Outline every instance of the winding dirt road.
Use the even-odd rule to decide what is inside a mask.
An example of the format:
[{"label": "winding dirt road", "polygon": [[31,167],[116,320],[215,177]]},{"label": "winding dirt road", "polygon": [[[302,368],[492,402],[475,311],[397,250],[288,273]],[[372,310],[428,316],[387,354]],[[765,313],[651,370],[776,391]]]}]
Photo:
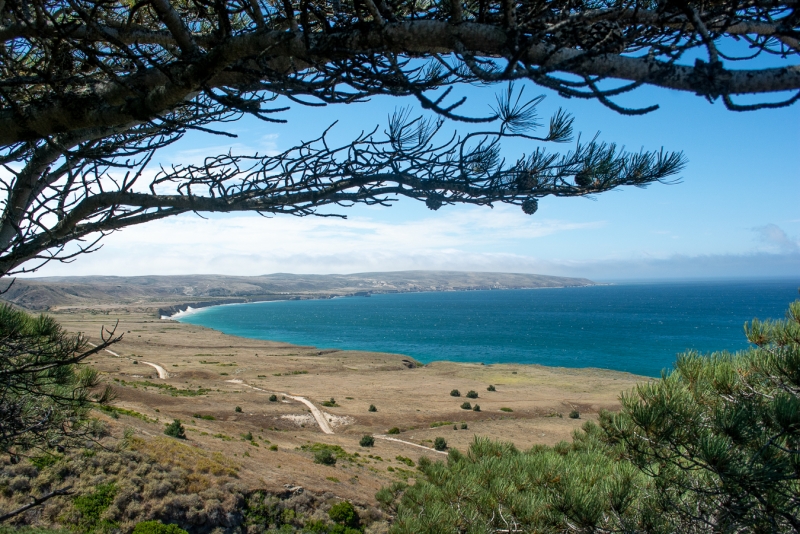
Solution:
[{"label": "winding dirt road", "polygon": [[169,378],[169,375],[165,369],[161,366],[157,364],[140,360],[139,361],[140,363],[148,365],[156,369],[159,379],[165,379]]},{"label": "winding dirt road", "polygon": [[308,407],[318,424],[322,432],[326,434],[335,434],[331,427],[323,412],[316,407],[313,403],[304,397],[292,395],[285,393],[267,391],[257,387],[249,385],[238,379],[225,380],[227,382],[245,386],[255,390],[267,393],[272,393],[284,396],[302,403]]}]

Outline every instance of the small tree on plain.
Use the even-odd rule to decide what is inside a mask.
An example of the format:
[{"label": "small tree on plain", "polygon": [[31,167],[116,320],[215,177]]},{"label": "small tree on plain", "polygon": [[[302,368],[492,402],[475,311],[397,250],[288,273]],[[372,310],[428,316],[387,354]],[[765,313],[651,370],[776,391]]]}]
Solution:
[{"label": "small tree on plain", "polygon": [[179,419],[175,419],[173,422],[168,424],[165,429],[164,432],[165,435],[179,439],[186,439],[185,430]]}]

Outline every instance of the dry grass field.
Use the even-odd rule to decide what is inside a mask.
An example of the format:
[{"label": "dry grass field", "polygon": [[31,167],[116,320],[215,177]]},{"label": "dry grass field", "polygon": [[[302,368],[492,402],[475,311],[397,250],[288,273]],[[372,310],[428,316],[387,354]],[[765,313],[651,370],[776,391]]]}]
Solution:
[{"label": "dry grass field", "polygon": [[[423,366],[403,355],[335,350],[232,337],[204,328],[156,318],[153,313],[113,307],[105,310],[75,310],[53,314],[69,331],[80,331],[96,342],[101,328],[113,326],[118,320],[117,333],[123,333],[122,341],[87,362],[101,371],[104,381],[114,386],[116,413],[97,412],[120,437],[125,429],[146,442],[162,439],[165,424],[180,418],[187,430],[186,444],[206,456],[218,453],[237,465],[237,482],[247,488],[279,492],[298,485],[317,495],[331,494],[368,507],[374,505],[374,494],[380,487],[397,480],[414,480],[414,465],[420,457],[445,458],[431,449],[434,438],[444,436],[449,446],[464,450],[476,435],[509,441],[521,448],[567,440],[584,421],[595,419],[601,409],[617,410],[619,393],[646,378],[628,374],[594,369],[573,369],[518,365],[482,365],[438,362]],[[342,447],[334,466],[315,464],[309,447],[316,442]],[[288,396],[304,398],[324,415],[333,433],[324,433],[306,404]],[[358,442],[364,434],[378,435],[373,448],[361,447]],[[460,408],[464,401],[480,405],[480,412]],[[156,368],[143,362],[160,365],[169,375],[160,379]],[[478,393],[477,400],[464,397],[470,389]],[[401,432],[387,436],[401,441],[383,439],[393,427]],[[567,417],[572,410],[580,412],[580,420]],[[454,388],[462,393],[457,399],[449,394]],[[334,398],[335,406],[323,406]]]}]

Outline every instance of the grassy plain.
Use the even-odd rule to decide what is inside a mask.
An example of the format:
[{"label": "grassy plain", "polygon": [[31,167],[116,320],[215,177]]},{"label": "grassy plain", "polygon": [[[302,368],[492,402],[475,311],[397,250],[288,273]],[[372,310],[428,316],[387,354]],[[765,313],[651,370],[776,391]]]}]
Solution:
[{"label": "grassy plain", "polygon": [[[220,453],[238,464],[238,481],[251,488],[279,492],[298,485],[317,494],[331,493],[366,506],[374,504],[374,494],[380,487],[396,480],[413,480],[415,463],[423,454],[436,459],[445,456],[410,443],[430,447],[437,436],[445,437],[449,446],[465,450],[476,435],[511,441],[521,448],[567,440],[585,420],[595,419],[601,409],[617,410],[619,393],[647,378],[624,373],[593,369],[554,368],[530,365],[484,365],[438,362],[423,366],[403,355],[337,350],[239,338],[201,327],[156,318],[154,313],[120,307],[101,310],[74,310],[52,313],[69,331],[82,332],[97,343],[101,329],[115,325],[124,338],[108,351],[91,358],[89,362],[116,391],[115,413],[97,412],[120,437],[126,427],[145,440],[163,437],[164,424],[180,418],[187,430],[187,444],[206,454]],[[310,445],[316,443],[338,446],[343,450],[334,466],[316,464]],[[287,395],[303,397],[326,415],[334,434],[323,433],[307,406]],[[364,434],[384,435],[395,426],[401,433],[389,436],[408,443],[377,438],[373,448],[360,447],[359,441]],[[160,365],[169,373],[168,379],[159,379],[156,369],[142,362]],[[460,408],[464,400],[480,406],[480,412]],[[464,398],[469,389],[479,393],[477,400]],[[567,417],[572,410],[580,412],[580,420]],[[457,399],[449,394],[454,388],[462,393]],[[333,398],[336,406],[322,407]]]}]

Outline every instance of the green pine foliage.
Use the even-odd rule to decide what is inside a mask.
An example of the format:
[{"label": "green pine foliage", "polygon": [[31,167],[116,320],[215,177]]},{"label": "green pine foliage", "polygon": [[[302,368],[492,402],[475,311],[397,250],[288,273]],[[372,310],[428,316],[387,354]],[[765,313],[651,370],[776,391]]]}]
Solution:
[{"label": "green pine foliage", "polygon": [[649,533],[762,532],[800,532],[800,300],[791,305],[785,321],[754,321],[744,328],[753,347],[737,354],[719,353],[704,356],[691,352],[679,356],[674,370],[623,395],[620,414],[601,413],[599,425],[589,421],[573,434],[573,443],[562,442],[553,447],[540,446],[521,452],[512,445],[477,437],[466,454],[451,449],[446,463],[423,459],[418,463],[422,475],[414,486],[379,491],[381,506],[397,512],[391,533],[450,532],[645,532]]},{"label": "green pine foliage", "polygon": [[800,300],[792,303],[784,321],[752,321],[744,330],[754,347],[738,354],[723,352],[705,356],[692,352],[679,356],[674,372],[663,376],[661,381],[641,385],[622,397],[623,411],[603,422],[610,439],[624,444],[627,456],[645,473],[657,480],[657,497],[663,509],[670,511],[670,521],[680,530],[689,525],[722,531],[777,532],[800,531]]},{"label": "green pine foliage", "polygon": [[0,454],[18,455],[34,449],[45,450],[75,446],[103,431],[99,425],[88,417],[89,410],[94,406],[108,402],[113,396],[110,389],[95,395],[90,395],[90,391],[99,385],[99,376],[96,370],[78,364],[93,352],[83,335],[66,333],[55,320],[45,315],[33,316],[4,304],[0,308]]}]

